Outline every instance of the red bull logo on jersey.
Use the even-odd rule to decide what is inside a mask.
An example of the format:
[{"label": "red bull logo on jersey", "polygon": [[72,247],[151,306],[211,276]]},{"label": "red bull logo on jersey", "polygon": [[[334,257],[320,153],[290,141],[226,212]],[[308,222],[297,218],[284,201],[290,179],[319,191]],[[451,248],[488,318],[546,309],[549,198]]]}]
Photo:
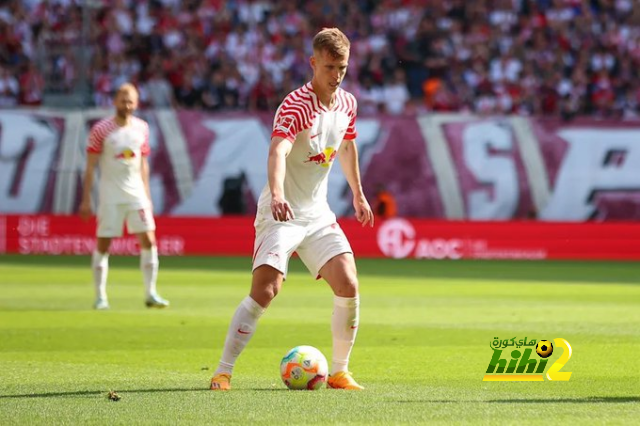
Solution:
[{"label": "red bull logo on jersey", "polygon": [[122,159],[127,160],[132,159],[136,157],[135,152],[130,149],[126,148],[128,149],[125,149],[114,158],[118,159]]},{"label": "red bull logo on jersey", "polygon": [[328,167],[334,160],[337,154],[337,152],[334,148],[330,147],[325,149],[321,152],[317,154],[313,155],[309,152],[308,158],[304,163],[313,162],[323,167]]}]

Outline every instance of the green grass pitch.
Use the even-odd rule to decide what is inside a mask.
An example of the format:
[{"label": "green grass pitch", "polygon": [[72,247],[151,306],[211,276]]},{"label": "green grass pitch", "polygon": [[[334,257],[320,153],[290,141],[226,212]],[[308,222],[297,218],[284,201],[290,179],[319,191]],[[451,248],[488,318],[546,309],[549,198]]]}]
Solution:
[{"label": "green grass pitch", "polygon": [[[499,424],[579,423],[636,423],[640,417],[640,273],[636,263],[428,261],[358,260],[361,285],[361,324],[350,367],[358,381],[368,389],[360,393],[323,389],[317,392],[287,391],[279,378],[279,360],[293,346],[307,344],[320,348],[330,361],[332,295],[326,283],[313,281],[296,259],[283,290],[260,321],[256,335],[238,361],[230,393],[210,392],[207,385],[218,361],[230,317],[250,286],[249,258],[162,258],[158,289],[173,305],[165,311],[147,310],[143,305],[143,289],[136,258],[112,257],[108,287],[112,309],[106,313],[91,310],[93,298],[88,257],[21,257],[0,255],[0,425],[9,424],[325,424],[474,423]],[[482,382],[492,352],[488,344],[494,337],[539,339],[565,338],[573,346],[573,355],[563,370],[573,372],[569,382]],[[122,397],[119,402],[109,401],[106,395],[112,389]],[[549,365],[560,356],[554,352]]]}]

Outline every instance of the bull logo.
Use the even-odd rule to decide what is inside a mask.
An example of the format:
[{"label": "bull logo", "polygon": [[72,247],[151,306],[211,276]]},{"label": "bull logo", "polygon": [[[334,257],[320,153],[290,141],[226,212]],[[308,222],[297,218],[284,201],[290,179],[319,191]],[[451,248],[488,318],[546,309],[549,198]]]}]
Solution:
[{"label": "bull logo", "polygon": [[135,152],[128,148],[126,149],[124,149],[121,153],[116,156],[116,159],[120,159],[129,160],[135,158]]},{"label": "bull logo", "polygon": [[323,151],[317,154],[313,155],[310,152],[305,163],[312,162],[323,167],[328,167],[334,160],[337,154],[337,152],[334,148],[330,147],[323,150]]}]

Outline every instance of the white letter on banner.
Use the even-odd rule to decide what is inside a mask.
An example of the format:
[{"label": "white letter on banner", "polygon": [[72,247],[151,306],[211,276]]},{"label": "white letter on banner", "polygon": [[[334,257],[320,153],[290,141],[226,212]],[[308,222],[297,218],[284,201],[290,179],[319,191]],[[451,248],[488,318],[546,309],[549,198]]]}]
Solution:
[{"label": "white letter on banner", "polygon": [[39,211],[48,180],[49,175],[52,168],[58,140],[57,132],[44,121],[36,117],[21,113],[5,112],[0,114],[0,127],[2,131],[0,135],[0,160],[2,164],[0,168],[0,210],[4,213],[33,213]]},{"label": "white letter on banner", "polygon": [[517,172],[512,158],[493,156],[488,152],[489,148],[502,151],[512,151],[513,145],[511,132],[495,123],[488,123],[472,124],[467,126],[463,134],[463,147],[465,163],[479,183],[493,186],[493,191],[482,189],[471,192],[468,197],[468,216],[472,219],[510,219],[516,211],[519,195]]},{"label": "white letter on banner", "polygon": [[571,220],[576,221],[587,220],[595,213],[594,196],[599,191],[640,191],[640,130],[595,129],[575,129],[563,130],[557,133],[569,144],[569,148],[562,162],[549,203],[540,213],[540,218],[546,220]]}]

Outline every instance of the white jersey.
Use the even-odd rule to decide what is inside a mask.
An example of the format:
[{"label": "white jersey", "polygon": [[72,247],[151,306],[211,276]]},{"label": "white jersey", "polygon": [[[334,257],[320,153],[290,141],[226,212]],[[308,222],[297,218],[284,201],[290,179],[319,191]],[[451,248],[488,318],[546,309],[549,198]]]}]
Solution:
[{"label": "white jersey", "polygon": [[133,116],[129,125],[120,128],[113,117],[99,121],[93,126],[90,133],[87,149],[87,153],[100,154],[99,166],[100,170],[99,199],[99,204],[135,204],[143,207],[150,204],[145,188],[141,172],[141,156],[148,156],[150,152],[148,124],[143,120]]},{"label": "white jersey", "polygon": [[[332,109],[322,106],[310,82],[303,86],[287,95],[277,110],[274,120],[272,137],[282,137],[293,143],[292,149],[286,160],[286,171],[284,183],[284,196],[291,206],[297,219],[315,219],[331,212],[327,201],[328,175],[343,140],[354,140],[357,136],[355,125],[357,110],[357,102],[353,95],[340,88],[335,93],[336,98]],[[258,210],[270,214],[271,193],[267,183],[258,200]]]}]

